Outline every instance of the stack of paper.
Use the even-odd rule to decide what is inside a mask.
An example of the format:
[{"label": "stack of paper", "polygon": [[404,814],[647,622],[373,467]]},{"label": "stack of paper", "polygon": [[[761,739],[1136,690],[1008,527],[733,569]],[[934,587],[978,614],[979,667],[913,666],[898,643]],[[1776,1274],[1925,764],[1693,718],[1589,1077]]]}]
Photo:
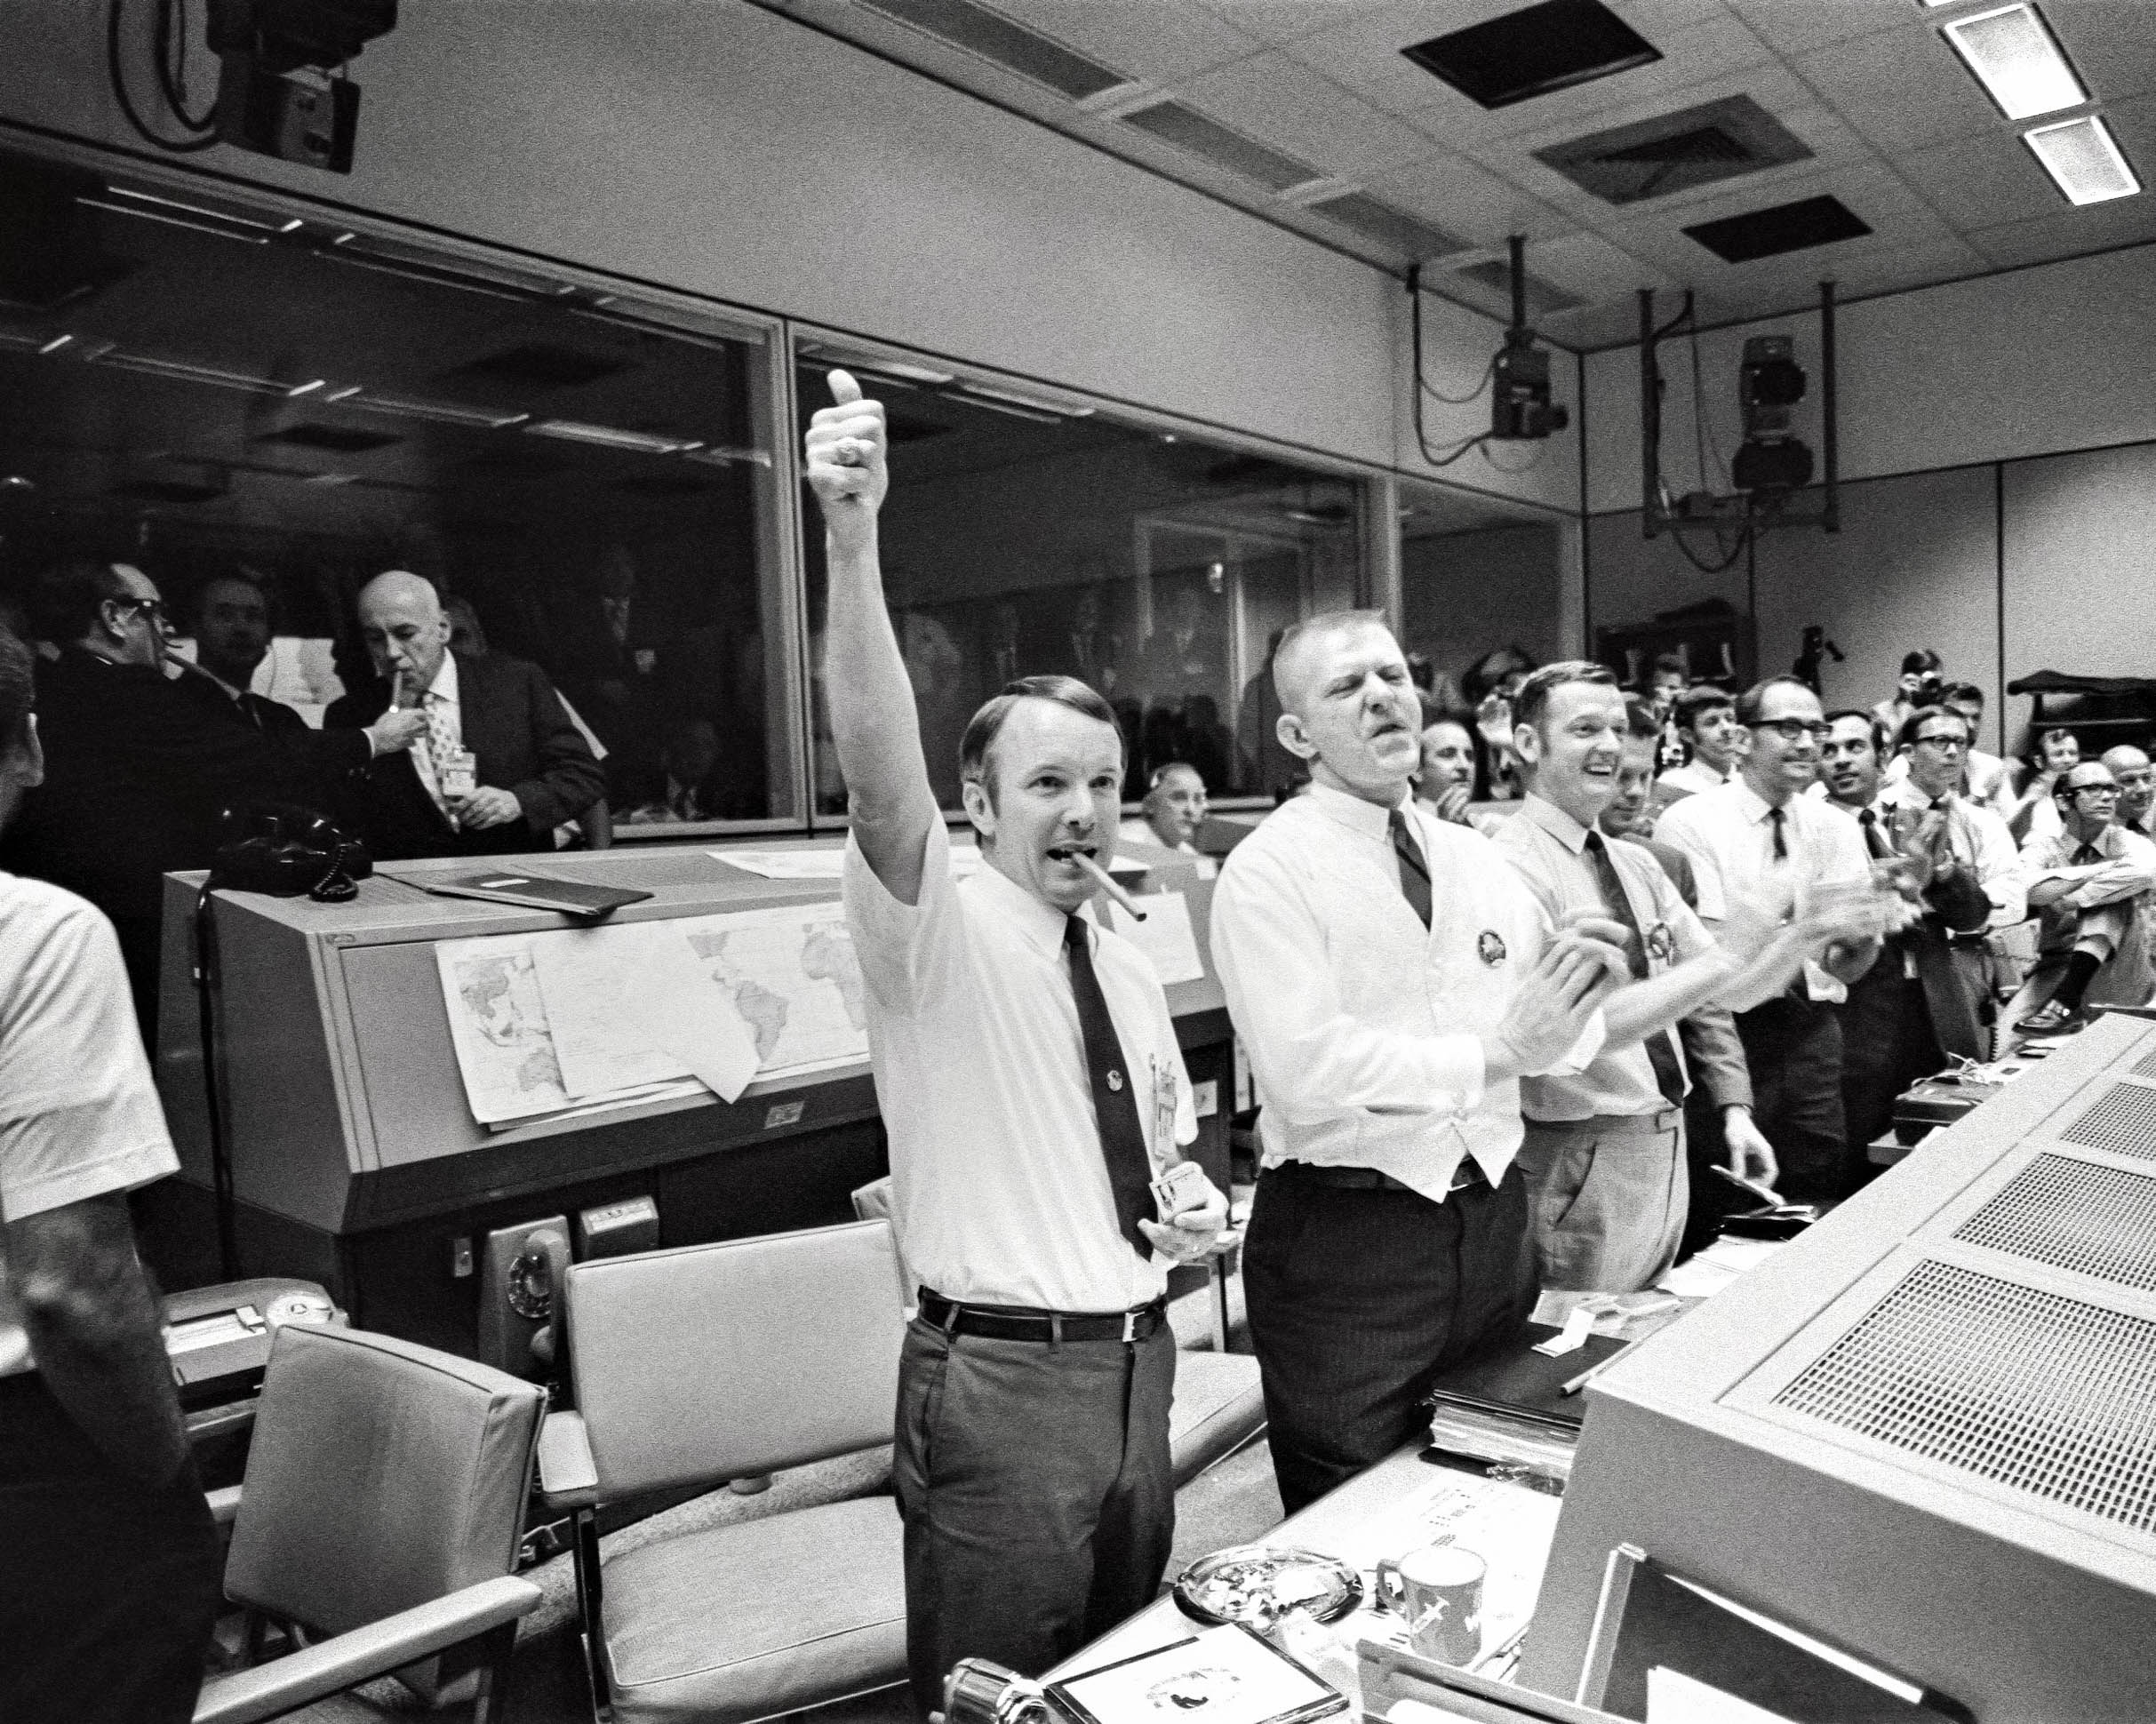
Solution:
[{"label": "stack of paper", "polygon": [[474,1118],[493,1127],[710,1093],[733,1102],[753,1079],[799,1076],[860,1062],[867,1056],[862,980],[840,905],[826,903],[438,943],[435,954],[455,1050]]},{"label": "stack of paper", "polygon": [[1655,1284],[1658,1289],[1684,1297],[1707,1297],[1723,1289],[1740,1276],[1783,1248],[1785,1241],[1721,1238],[1696,1257],[1671,1269]]}]

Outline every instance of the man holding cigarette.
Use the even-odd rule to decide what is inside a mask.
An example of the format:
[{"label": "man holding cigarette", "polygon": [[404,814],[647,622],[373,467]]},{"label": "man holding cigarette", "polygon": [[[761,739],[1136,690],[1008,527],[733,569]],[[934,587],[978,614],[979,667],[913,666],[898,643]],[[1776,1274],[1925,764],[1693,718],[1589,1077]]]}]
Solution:
[{"label": "man holding cigarette", "polygon": [[499,854],[551,850],[553,828],[579,816],[605,793],[605,776],[542,669],[498,651],[475,658],[449,650],[450,624],[433,584],[409,571],[393,571],[374,578],[360,593],[356,608],[363,641],[381,682],[373,690],[347,694],[330,707],[323,722],[328,730],[378,722],[385,713],[416,712],[425,722],[418,739],[403,754],[375,758],[365,769],[358,812],[362,833],[377,859]]},{"label": "man holding cigarette", "polygon": [[806,476],[826,519],[830,604],[825,680],[851,817],[842,892],[866,987],[869,1046],[891,1155],[895,1230],[922,1288],[901,1361],[893,1476],[905,1532],[909,1659],[915,1703],[923,1712],[940,1707],[941,1680],[960,1658],[980,1656],[1034,1676],[1153,1599],[1169,1555],[1174,1512],[1167,1428],[1176,1351],[1163,1313],[1166,1267],[1204,1257],[1226,1223],[1226,1199],[1200,1175],[1156,1208],[1154,1185],[1197,1129],[1163,991],[1142,954],[1082,912],[1098,889],[1117,828],[1124,762],[1114,716],[1094,690],[1066,676],[1024,677],[980,707],[961,742],[962,794],[986,866],[956,882],[920,738],[914,698],[882,593],[876,523],[887,484],[883,412],[845,371],[831,373],[834,405],[816,412],[806,437]]}]

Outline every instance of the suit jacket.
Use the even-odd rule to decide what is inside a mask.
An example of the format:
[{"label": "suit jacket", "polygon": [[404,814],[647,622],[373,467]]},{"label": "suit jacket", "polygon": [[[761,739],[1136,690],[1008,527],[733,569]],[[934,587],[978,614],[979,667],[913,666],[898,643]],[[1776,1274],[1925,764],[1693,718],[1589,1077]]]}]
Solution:
[{"label": "suit jacket", "polygon": [[298,735],[266,733],[242,721],[220,693],[221,712],[157,668],[113,664],[71,645],[36,666],[36,718],[45,761],[45,780],[29,794],[0,843],[0,868],[55,882],[89,899],[114,921],[131,976],[146,1040],[152,1033],[164,872],[210,866],[219,841],[220,811],[228,805],[277,800],[330,807],[338,781],[368,757],[368,742],[358,734],[320,735],[298,722]]},{"label": "suit jacket", "polygon": [[[523,809],[523,818],[487,829],[455,830],[428,794],[407,751],[388,754],[370,762],[358,778],[348,810],[375,857],[381,859],[511,853],[552,849],[552,828],[577,816],[605,793],[605,774],[570,719],[546,673],[529,662],[497,653],[475,659],[458,653],[456,659],[463,746],[475,756],[477,783],[511,790]],[[390,689],[379,683],[339,698],[325,714],[325,731],[369,724],[387,708]]]},{"label": "suit jacket", "polygon": [[243,723],[269,737],[281,739],[292,738],[311,729],[299,713],[289,706],[245,690],[236,701],[220,683],[206,674],[183,673],[172,684],[212,715]]}]

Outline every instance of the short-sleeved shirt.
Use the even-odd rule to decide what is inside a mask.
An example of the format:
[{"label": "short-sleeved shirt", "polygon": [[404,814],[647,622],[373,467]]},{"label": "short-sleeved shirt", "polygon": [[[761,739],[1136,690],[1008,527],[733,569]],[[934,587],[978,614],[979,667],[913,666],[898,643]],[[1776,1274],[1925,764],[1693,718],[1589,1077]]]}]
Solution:
[{"label": "short-sleeved shirt", "polygon": [[[1165,1291],[1165,1258],[1142,1257],[1121,1233],[1099,1135],[1065,943],[1067,918],[987,865],[954,882],[941,816],[930,821],[918,904],[902,905],[878,879],[853,838],[844,858],[843,899],[866,987],[867,1036],[892,1166],[895,1231],[908,1267],[924,1286],[953,1300],[1071,1312],[1114,1312],[1146,1303]],[[1116,1030],[1157,1173],[1197,1131],[1194,1107],[1163,990],[1149,962],[1135,946],[1088,918],[1092,966]]]},{"label": "short-sleeved shirt", "polygon": [[[1494,841],[1555,926],[1574,914],[1608,914],[1598,874],[1584,851],[1589,830],[1553,804],[1531,793]],[[1555,1122],[1603,1116],[1627,1117],[1657,1113],[1669,1105],[1659,1087],[1644,1041],[1604,1050],[1577,1075],[1534,1077],[1522,1081],[1522,1110],[1529,1120]],[[1649,976],[1658,976],[1677,963],[1713,950],[1715,944],[1655,858],[1639,846],[1604,841],[1643,944]]]},{"label": "short-sleeved shirt", "polygon": [[[0,874],[0,1218],[12,1222],[149,1182],[176,1170],[178,1164],[139,1034],[116,938],[105,915],[75,895],[44,882]],[[0,1377],[34,1369],[28,1340],[5,1280],[4,1252],[0,1252]]]},{"label": "short-sleeved shirt", "polygon": [[[1859,827],[1850,816],[1811,796],[1793,796],[1783,805],[1785,858],[1774,858],[1771,807],[1741,777],[1714,789],[1681,800],[1659,818],[1656,838],[1685,852],[1694,868],[1701,920],[1712,924],[1726,919],[1735,898],[1779,875],[1790,882],[1801,906],[1808,887],[1855,880],[1868,874],[1871,861]],[[1847,999],[1847,987],[1817,963],[1806,962],[1803,986],[1812,1001],[1841,1002]]]}]

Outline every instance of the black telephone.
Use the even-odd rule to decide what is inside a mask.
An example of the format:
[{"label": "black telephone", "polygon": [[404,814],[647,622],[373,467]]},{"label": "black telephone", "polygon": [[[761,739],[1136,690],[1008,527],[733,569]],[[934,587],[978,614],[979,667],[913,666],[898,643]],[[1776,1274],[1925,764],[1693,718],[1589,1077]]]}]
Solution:
[{"label": "black telephone", "polygon": [[205,890],[236,889],[280,897],[307,896],[320,902],[344,902],[356,895],[356,881],[371,876],[371,859],[363,844],[342,832],[323,814],[299,804],[259,803],[226,808],[221,814],[220,842]]}]

